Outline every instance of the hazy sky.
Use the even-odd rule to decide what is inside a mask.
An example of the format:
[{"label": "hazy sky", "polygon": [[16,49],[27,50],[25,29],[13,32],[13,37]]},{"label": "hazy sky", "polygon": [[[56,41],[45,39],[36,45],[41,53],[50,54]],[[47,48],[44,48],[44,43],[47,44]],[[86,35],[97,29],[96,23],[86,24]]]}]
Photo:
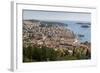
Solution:
[{"label": "hazy sky", "polygon": [[57,20],[58,21],[63,20],[76,21],[86,21],[90,22],[91,20],[91,14],[89,13],[76,13],[72,12],[74,13],[70,12],[55,12],[41,11],[27,10],[23,10],[23,19],[31,19],[44,20],[52,20],[50,21],[54,20],[53,21]]}]

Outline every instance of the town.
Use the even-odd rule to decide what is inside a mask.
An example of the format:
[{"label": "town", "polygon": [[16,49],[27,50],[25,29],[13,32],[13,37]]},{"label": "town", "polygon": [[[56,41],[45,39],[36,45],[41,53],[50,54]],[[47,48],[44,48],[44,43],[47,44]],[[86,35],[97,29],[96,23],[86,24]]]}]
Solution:
[{"label": "town", "polygon": [[[64,23],[54,22],[47,21],[31,20],[23,20],[23,46],[25,49],[29,47],[29,46],[33,47],[35,46],[36,48],[36,46],[41,49],[44,45],[47,49],[47,47],[52,49],[56,52],[60,54],[57,54],[57,56],[55,60],[70,60],[85,59],[90,59],[91,57],[91,48],[90,50],[91,43],[87,42],[87,41],[83,43],[80,42],[80,41],[74,32],[67,28],[66,28]],[[34,58],[35,61],[35,58],[33,56],[32,54],[31,60],[32,62]],[[44,61],[50,60],[49,57],[46,59],[42,61]],[[24,59],[24,63],[25,62],[28,60]],[[65,57],[68,56],[68,58],[62,58]],[[25,57],[26,59],[27,54]],[[48,53],[51,54],[53,53]],[[78,59],[77,57],[78,55]],[[41,61],[43,60],[39,60]],[[52,62],[52,59],[51,60]]]}]

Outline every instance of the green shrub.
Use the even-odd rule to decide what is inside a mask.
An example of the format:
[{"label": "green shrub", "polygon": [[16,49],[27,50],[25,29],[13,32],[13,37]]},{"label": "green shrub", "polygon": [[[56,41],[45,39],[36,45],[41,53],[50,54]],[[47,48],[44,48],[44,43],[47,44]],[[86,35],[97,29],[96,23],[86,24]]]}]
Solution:
[{"label": "green shrub", "polygon": [[23,48],[23,62],[27,62],[28,60],[28,62],[35,61],[48,61],[48,60],[52,61],[56,60],[57,54],[57,53],[54,49],[43,46],[42,47],[36,46],[31,47],[33,46],[31,46],[26,47],[28,48]]},{"label": "green shrub", "polygon": [[30,46],[26,47],[28,48],[23,47],[23,62],[28,61],[32,61],[32,47]]}]

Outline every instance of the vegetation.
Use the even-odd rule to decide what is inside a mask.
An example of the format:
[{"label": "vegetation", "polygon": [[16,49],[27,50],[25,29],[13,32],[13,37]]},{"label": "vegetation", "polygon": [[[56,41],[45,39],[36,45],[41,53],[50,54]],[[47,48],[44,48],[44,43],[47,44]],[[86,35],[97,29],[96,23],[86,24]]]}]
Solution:
[{"label": "vegetation", "polygon": [[26,48],[24,46],[23,51],[23,62],[27,62],[38,61],[50,61],[48,60],[53,61],[55,61],[57,56],[57,52],[54,51],[54,49],[43,46],[42,47],[38,46],[33,46],[35,47],[29,46]]},{"label": "vegetation", "polygon": [[53,48],[49,48],[45,46],[39,46],[35,45],[33,46],[29,45],[27,48],[23,47],[23,62],[33,62],[48,61],[54,61],[69,60],[76,60],[85,59],[89,59],[90,57],[89,52],[88,55],[85,54],[83,49],[81,48],[77,48],[75,49],[73,54],[72,55],[68,53],[68,50],[65,50],[64,53],[66,54],[64,54],[59,50],[55,51]]}]

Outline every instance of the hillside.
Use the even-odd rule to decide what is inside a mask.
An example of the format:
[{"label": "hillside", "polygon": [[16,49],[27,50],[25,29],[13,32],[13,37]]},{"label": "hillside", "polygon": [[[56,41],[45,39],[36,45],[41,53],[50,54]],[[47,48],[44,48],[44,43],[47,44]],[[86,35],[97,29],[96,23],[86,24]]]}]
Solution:
[{"label": "hillside", "polygon": [[64,48],[69,47],[66,45],[70,44],[74,44],[72,43],[74,42],[76,38],[75,37],[75,33],[74,35],[73,31],[69,30],[70,29],[65,28],[63,23],[53,22],[48,22],[44,21],[32,20],[34,21],[30,20],[24,20],[23,23],[23,36],[24,40],[23,38],[24,43],[29,43],[41,45],[45,45],[49,47],[56,48]]},{"label": "hillside", "polygon": [[81,43],[80,44],[80,39],[79,41],[77,37],[76,39],[76,35],[72,32],[74,31],[69,30],[66,25],[67,25],[67,24],[56,22],[45,21],[33,20],[23,20],[23,52],[24,50],[23,55],[24,53],[23,61],[25,62],[29,61],[27,62],[40,61],[46,61],[51,60],[49,61],[58,60],[69,60],[86,59],[90,59],[91,57],[91,51],[90,46],[91,44],[87,42]]}]

